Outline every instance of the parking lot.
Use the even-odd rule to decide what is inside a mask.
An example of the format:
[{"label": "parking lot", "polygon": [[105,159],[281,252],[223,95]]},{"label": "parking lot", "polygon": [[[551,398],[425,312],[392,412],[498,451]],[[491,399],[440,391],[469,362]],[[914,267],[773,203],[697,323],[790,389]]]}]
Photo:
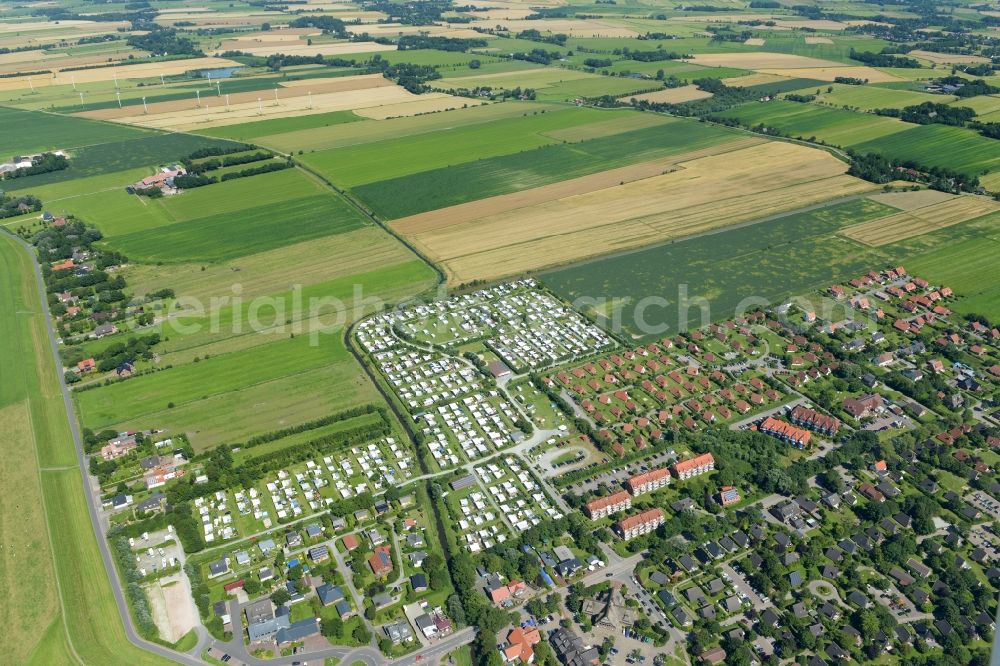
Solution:
[{"label": "parking lot", "polygon": [[965,500],[985,514],[991,515],[994,520],[1000,520],[1000,502],[987,493],[977,490],[966,496]]},{"label": "parking lot", "polygon": [[578,494],[596,490],[602,483],[611,486],[619,486],[628,478],[647,470],[670,464],[678,458],[676,452],[670,450],[658,454],[646,460],[635,462],[623,468],[606,472],[587,480],[574,485],[569,488]]}]

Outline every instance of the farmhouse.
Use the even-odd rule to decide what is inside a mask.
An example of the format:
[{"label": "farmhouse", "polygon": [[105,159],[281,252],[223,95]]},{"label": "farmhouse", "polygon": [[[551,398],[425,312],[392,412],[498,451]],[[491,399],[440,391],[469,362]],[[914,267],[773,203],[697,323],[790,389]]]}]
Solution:
[{"label": "farmhouse", "polygon": [[106,461],[113,460],[124,456],[136,448],[137,444],[135,433],[120,433],[117,437],[109,441],[101,450],[101,456]]},{"label": "farmhouse", "polygon": [[680,479],[686,479],[714,470],[715,466],[715,460],[711,453],[705,453],[690,459],[675,463],[671,468],[674,474]]}]

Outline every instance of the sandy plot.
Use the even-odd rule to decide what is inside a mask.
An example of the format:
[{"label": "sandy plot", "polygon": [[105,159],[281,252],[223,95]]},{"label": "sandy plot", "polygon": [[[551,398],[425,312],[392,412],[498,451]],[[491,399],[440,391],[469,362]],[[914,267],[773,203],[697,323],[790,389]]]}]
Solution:
[{"label": "sandy plot", "polygon": [[[297,42],[288,42],[254,45],[250,43],[243,43],[236,49],[256,56],[266,56],[278,54],[291,55],[313,55],[336,56],[355,53],[390,51],[396,50],[396,46],[392,44],[380,44],[373,42],[348,42],[310,45],[303,41]],[[220,54],[231,49],[224,46],[214,52]]]},{"label": "sandy plot", "polygon": [[402,218],[392,222],[392,227],[402,234],[411,236],[466,223],[513,211],[570,197],[662,175],[679,164],[712,155],[736,151],[765,142],[763,138],[747,137],[727,143],[662,159],[626,166],[509,194],[496,196]]},{"label": "sandy plot", "polygon": [[765,46],[766,40],[762,38],[749,38],[744,41],[744,45],[753,46]]},{"label": "sandy plot", "polygon": [[943,53],[920,50],[914,50],[907,53],[907,56],[929,61],[938,64],[973,64],[990,63],[989,59],[984,57],[972,55]]},{"label": "sandy plot", "polygon": [[197,625],[198,619],[185,577],[175,574],[161,579],[156,583],[150,584],[146,588],[153,617],[162,638],[169,643],[174,643]]},{"label": "sandy plot", "polygon": [[497,21],[485,20],[472,23],[484,27],[493,28],[499,25],[514,33],[529,29],[534,29],[543,32],[561,33],[577,37],[587,38],[604,37],[635,37],[639,34],[632,29],[606,21],[595,19],[576,20],[570,19],[541,19],[537,20],[517,20]]},{"label": "sandy plot", "polygon": [[733,77],[722,79],[723,83],[728,86],[733,86],[748,87],[757,85],[768,84],[780,81],[787,80],[787,77],[773,74],[766,74],[756,73],[740,77]]},{"label": "sandy plot", "polygon": [[356,110],[356,115],[371,119],[380,120],[451,110],[466,107],[478,106],[489,103],[482,100],[473,100],[440,93],[428,93],[419,96],[419,99],[381,106],[364,108]]},{"label": "sandy plot", "polygon": [[[31,76],[31,85],[37,88],[55,85],[70,85],[74,82],[79,83],[88,83],[118,79],[129,79],[150,78],[183,73],[190,70],[232,67],[241,67],[240,63],[222,58],[204,57],[184,60],[150,63],[134,64],[118,67],[107,67],[81,70],[70,72],[56,72],[52,75]],[[0,90],[29,89],[28,76],[0,79]]]},{"label": "sandy plot", "polygon": [[1000,210],[1000,204],[984,198],[970,195],[966,195],[851,226],[840,232],[842,235],[870,246],[881,246],[961,223]]},{"label": "sandy plot", "polygon": [[740,52],[734,53],[700,54],[693,55],[690,61],[702,65],[731,67],[760,70],[777,69],[827,68],[841,66],[832,61],[790,54],[765,52]]},{"label": "sandy plot", "polygon": [[813,67],[798,69],[794,68],[788,69],[776,69],[763,68],[758,71],[793,78],[809,78],[827,81],[833,81],[838,77],[847,77],[865,79],[872,83],[892,82],[904,80],[888,72],[871,67],[863,66],[836,66],[832,67]]},{"label": "sandy plot", "polygon": [[[281,99],[276,104],[273,99],[263,96],[260,101],[238,104],[230,103],[228,111],[223,100],[217,97],[203,98],[203,107],[154,115],[136,115],[114,118],[118,122],[154,128],[178,130],[190,130],[229,125],[275,118],[309,115],[334,111],[359,110],[417,100],[417,96],[396,85],[365,89],[358,89],[312,96],[302,95]],[[142,110],[131,107],[133,113]]]},{"label": "sandy plot", "polygon": [[410,235],[414,243],[443,264],[453,284],[481,277],[497,277],[672,238],[678,238],[761,217],[763,211],[770,213],[799,208],[824,200],[871,189],[872,185],[843,174],[847,167],[828,154],[805,147],[779,142],[766,142],[736,151],[687,161],[670,173],[561,198]]},{"label": "sandy plot", "polygon": [[[924,189],[915,191],[889,192],[878,193],[867,198],[893,207],[903,211],[909,211],[952,199],[956,196],[937,190]],[[906,187],[912,185],[905,182]]]},{"label": "sandy plot", "polygon": [[[280,89],[278,95],[279,103],[298,97],[308,97],[310,91],[316,100],[319,95],[341,92],[368,90],[376,88],[395,87],[395,83],[378,74],[326,79],[313,79],[306,81],[309,85],[284,88]],[[150,118],[160,115],[197,110],[197,97],[193,95],[188,99],[153,103],[147,105],[148,113],[142,114]],[[132,103],[121,108],[110,108],[82,112],[76,115],[96,119],[113,120],[135,116],[137,112],[142,112],[141,101]],[[258,98],[269,105],[274,103],[273,89],[228,94],[231,109],[244,104],[256,105]],[[214,95],[202,94],[202,105],[212,107],[225,105],[225,98]]]},{"label": "sandy plot", "polygon": [[826,37],[810,36],[806,36],[804,40],[806,44],[833,44],[832,40]]},{"label": "sandy plot", "polygon": [[619,98],[620,101],[638,100],[659,103],[680,103],[708,98],[712,96],[711,92],[701,90],[694,84],[675,88],[671,88],[637,95],[627,96]]}]

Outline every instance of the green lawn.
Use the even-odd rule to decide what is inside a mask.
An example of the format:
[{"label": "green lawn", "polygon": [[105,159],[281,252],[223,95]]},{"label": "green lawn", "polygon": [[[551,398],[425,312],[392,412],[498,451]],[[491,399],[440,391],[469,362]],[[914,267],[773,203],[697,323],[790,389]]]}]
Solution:
[{"label": "green lawn", "polygon": [[76,462],[71,436],[56,378],[57,369],[49,351],[44,319],[44,306],[38,300],[30,256],[7,237],[0,237],[0,264],[7,279],[0,283],[0,332],[5,343],[0,350],[0,370],[5,378],[0,389],[0,410],[5,433],[0,440],[8,461],[2,474],[5,492],[0,500],[0,538],[11,555],[0,562],[0,579],[5,595],[2,614],[6,622],[5,652],[11,663],[163,664],[168,662],[127,643],[87,513],[84,487]]}]

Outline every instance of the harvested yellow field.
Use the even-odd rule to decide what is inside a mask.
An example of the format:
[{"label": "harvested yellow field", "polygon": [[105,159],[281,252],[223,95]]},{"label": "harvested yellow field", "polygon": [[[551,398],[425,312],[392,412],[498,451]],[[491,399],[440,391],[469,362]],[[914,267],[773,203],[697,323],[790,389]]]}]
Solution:
[{"label": "harvested yellow field", "polygon": [[820,37],[814,36],[810,37],[808,36],[804,38],[805,44],[833,44],[832,40],[826,37]]},{"label": "harvested yellow field", "polygon": [[[243,43],[236,49],[256,56],[268,56],[277,54],[310,56],[319,54],[326,56],[339,56],[348,54],[390,51],[396,50],[396,46],[392,44],[379,44],[375,42],[352,42],[311,44],[301,40],[259,44]],[[216,50],[216,55],[233,49],[226,47],[224,42],[222,47]]]},{"label": "harvested yellow field", "polygon": [[712,96],[711,92],[700,90],[694,84],[675,88],[670,88],[643,94],[628,96],[619,98],[620,101],[627,101],[631,100],[646,101],[656,103],[680,103],[708,98]]},{"label": "harvested yellow field", "polygon": [[501,26],[515,34],[524,30],[533,29],[543,32],[561,33],[576,37],[587,38],[637,37],[638,33],[630,28],[608,21],[597,19],[574,20],[570,19],[507,20],[503,21],[494,21],[486,19],[472,24],[487,28],[493,28]]},{"label": "harvested yellow field", "polygon": [[202,97],[202,108],[192,108],[190,103],[188,109],[164,113],[143,115],[140,107],[126,107],[131,115],[111,118],[117,122],[159,129],[190,130],[229,125],[275,118],[309,115],[334,111],[360,110],[422,99],[427,95],[415,96],[403,88],[390,83],[386,86],[309,95],[301,93],[292,97],[279,97],[277,102],[265,93],[253,101],[234,104],[231,97],[228,109],[223,97]]},{"label": "harvested yellow field", "polygon": [[415,220],[397,223],[408,229],[426,227],[425,231],[408,234],[413,243],[442,264],[452,284],[478,279],[491,279],[573,261],[600,254],[693,235],[783,211],[804,207],[818,202],[870,190],[872,185],[845,175],[846,165],[824,152],[783,142],[765,142],[738,150],[679,163],[674,171],[544,202],[472,219],[459,213],[456,224],[444,219],[431,223],[426,217],[418,227]]},{"label": "harvested yellow field", "polygon": [[872,83],[892,82],[903,80],[883,70],[865,66],[833,66],[831,67],[813,67],[797,69],[776,69],[763,68],[758,71],[794,78],[811,78],[826,81],[833,81],[838,77],[847,77],[865,79]]},{"label": "harvested yellow field", "polygon": [[541,133],[544,135],[559,141],[576,142],[620,134],[626,132],[669,123],[670,119],[662,115],[642,113],[644,114],[631,114],[627,116],[598,122],[548,131]]},{"label": "harvested yellow field", "polygon": [[362,108],[355,110],[356,115],[371,119],[380,120],[413,116],[456,109],[466,107],[478,106],[490,103],[484,100],[475,100],[457,97],[441,93],[428,93],[420,95],[418,99],[380,106]]},{"label": "harvested yellow field", "polygon": [[[139,58],[144,57],[145,53],[128,47],[123,47],[119,50],[83,55],[51,54],[37,51],[13,53],[0,56],[0,74],[6,75],[29,71],[37,71],[42,69],[57,70],[66,68],[105,64],[111,59],[118,61],[126,61],[130,55]],[[27,54],[38,54],[19,60],[15,58],[5,60],[10,56],[23,56]]]},{"label": "harvested yellow field", "polygon": [[744,41],[744,45],[753,46],[765,46],[766,40],[762,38],[749,38]]},{"label": "harvested yellow field", "polygon": [[937,64],[973,64],[990,63],[989,59],[981,56],[958,54],[942,53],[920,50],[914,50],[907,53],[909,57],[917,58]]},{"label": "harvested yellow field", "polygon": [[[377,74],[325,79],[313,79],[291,82],[289,83],[305,83],[309,85],[283,87],[279,89],[278,96],[279,104],[300,97],[308,98],[310,91],[315,101],[322,95],[333,93],[396,87],[393,82]],[[102,120],[118,120],[132,117],[141,112],[146,118],[175,113],[194,113],[201,110],[197,105],[198,96],[192,95],[189,99],[175,100],[147,104],[148,112],[144,113],[141,101],[121,108],[111,108],[82,112],[75,115]],[[259,97],[264,102],[274,105],[274,91],[264,90],[228,94],[229,108],[234,109],[243,104],[256,104]],[[209,108],[226,105],[226,97],[205,94],[201,96],[201,106]]]},{"label": "harvested yellow field", "polygon": [[843,30],[847,28],[848,24],[830,20],[778,20],[776,23],[778,27],[793,29],[805,29],[824,30]]},{"label": "harvested yellow field", "polygon": [[395,37],[401,35],[419,34],[442,35],[450,37],[463,38],[473,35],[482,39],[482,35],[463,24],[431,25],[411,25],[395,23],[381,23],[379,24],[366,24],[358,26],[348,26],[348,30],[357,34],[367,33],[373,37]]},{"label": "harvested yellow field", "polygon": [[[874,201],[888,205],[903,211],[910,211],[953,199],[955,196],[948,193],[929,189],[924,189],[916,191],[884,192],[867,197]],[[906,187],[912,185],[905,182]]]},{"label": "harvested yellow field", "polygon": [[23,76],[0,79],[0,91],[27,89],[31,86],[37,88],[58,85],[65,85],[106,81],[130,79],[152,78],[178,74],[197,69],[211,69],[242,66],[238,63],[224,58],[204,57],[184,60],[151,63],[131,64],[119,67],[105,67],[66,72],[58,71],[51,75]]},{"label": "harvested yellow field", "polygon": [[726,86],[733,86],[748,87],[757,85],[768,84],[788,79],[785,77],[773,74],[765,74],[758,73],[740,77],[732,77],[721,80]]},{"label": "harvested yellow field", "polygon": [[689,162],[704,157],[737,151],[765,142],[764,138],[746,137],[723,144],[662,159],[626,166],[509,194],[496,196],[423,213],[396,220],[391,223],[394,230],[409,236],[471,222],[500,214],[617,186],[662,175],[671,171],[679,164]]},{"label": "harvested yellow field", "polygon": [[832,61],[790,54],[766,52],[739,52],[733,53],[699,54],[693,55],[690,61],[700,65],[732,67],[757,70],[819,68],[837,67],[841,65]]},{"label": "harvested yellow field", "polygon": [[1000,211],[1000,204],[982,197],[965,195],[912,210],[899,213],[851,226],[840,232],[844,236],[870,246],[881,246],[924,234],[980,217],[987,214]]}]

